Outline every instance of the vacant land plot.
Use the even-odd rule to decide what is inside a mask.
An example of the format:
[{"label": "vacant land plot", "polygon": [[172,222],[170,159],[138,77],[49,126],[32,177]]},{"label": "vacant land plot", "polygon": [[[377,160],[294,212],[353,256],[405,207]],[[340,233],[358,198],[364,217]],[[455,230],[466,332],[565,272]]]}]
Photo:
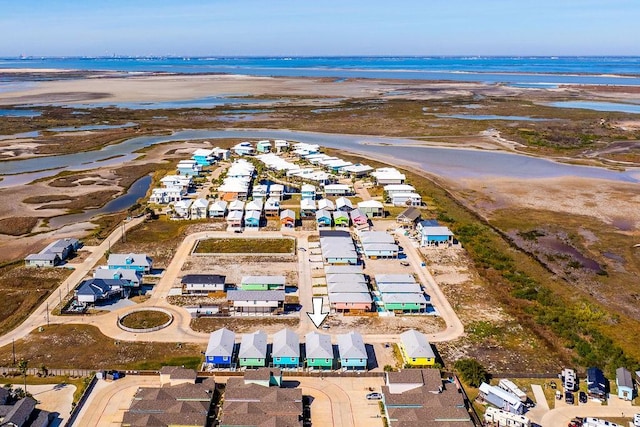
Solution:
[{"label": "vacant land plot", "polygon": [[195,253],[292,253],[295,247],[295,240],[288,238],[273,238],[255,239],[233,238],[223,238],[219,239],[213,239],[201,240],[196,244]]},{"label": "vacant land plot", "polygon": [[252,332],[258,330],[262,330],[268,334],[272,334],[284,328],[296,329],[299,323],[299,318],[295,317],[269,316],[257,316],[244,318],[234,317],[204,318],[193,319],[191,322],[191,328],[198,332],[211,332],[224,327],[238,333]]},{"label": "vacant land plot", "polygon": [[29,233],[35,226],[38,222],[40,218],[34,217],[10,217],[6,218],[0,219],[0,234],[5,234],[13,236],[18,236]]},{"label": "vacant land plot", "polygon": [[[15,342],[16,360],[24,359],[29,361],[29,366],[39,366],[44,363],[47,367],[88,369],[157,369],[165,365],[183,365],[190,368],[197,368],[201,361],[200,355],[204,347],[192,344],[143,342],[117,341],[102,334],[96,327],[85,325],[54,325],[44,328],[43,332],[33,332],[23,339]],[[0,348],[0,365],[9,367],[13,359],[11,344]]]},{"label": "vacant land plot", "polygon": [[0,294],[4,300],[0,307],[0,334],[6,333],[22,322],[64,279],[70,275],[71,270],[58,268],[28,268],[18,264],[13,264],[0,268]]}]

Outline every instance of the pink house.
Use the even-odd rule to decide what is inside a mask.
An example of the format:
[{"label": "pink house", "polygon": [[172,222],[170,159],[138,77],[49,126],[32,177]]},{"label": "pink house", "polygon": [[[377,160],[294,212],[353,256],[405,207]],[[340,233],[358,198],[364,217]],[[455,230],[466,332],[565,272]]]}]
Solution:
[{"label": "pink house", "polygon": [[366,293],[361,292],[359,293],[329,293],[330,307],[338,312],[361,311],[371,311],[373,302],[371,296],[368,292]]},{"label": "pink house", "polygon": [[368,217],[364,214],[358,209],[354,209],[349,213],[352,223],[357,226],[358,225],[363,225],[368,224]]}]

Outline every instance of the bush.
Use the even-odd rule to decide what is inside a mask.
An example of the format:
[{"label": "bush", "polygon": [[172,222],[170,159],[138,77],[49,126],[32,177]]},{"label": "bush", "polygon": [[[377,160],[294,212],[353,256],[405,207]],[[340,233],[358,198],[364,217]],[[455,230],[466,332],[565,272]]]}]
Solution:
[{"label": "bush", "polygon": [[464,381],[473,387],[479,387],[481,383],[488,381],[488,374],[485,368],[475,359],[468,358],[466,359],[461,359],[455,362],[454,368],[460,375]]}]

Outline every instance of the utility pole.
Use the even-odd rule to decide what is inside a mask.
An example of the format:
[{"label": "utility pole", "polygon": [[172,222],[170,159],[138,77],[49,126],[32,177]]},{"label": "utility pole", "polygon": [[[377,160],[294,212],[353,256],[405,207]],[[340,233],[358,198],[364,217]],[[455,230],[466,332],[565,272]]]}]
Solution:
[{"label": "utility pole", "polygon": [[16,363],[15,343],[15,341],[16,340],[12,339],[12,346],[13,362],[14,367]]},{"label": "utility pole", "polygon": [[47,318],[47,326],[49,326],[49,305],[48,300],[46,304],[47,306],[46,316]]}]

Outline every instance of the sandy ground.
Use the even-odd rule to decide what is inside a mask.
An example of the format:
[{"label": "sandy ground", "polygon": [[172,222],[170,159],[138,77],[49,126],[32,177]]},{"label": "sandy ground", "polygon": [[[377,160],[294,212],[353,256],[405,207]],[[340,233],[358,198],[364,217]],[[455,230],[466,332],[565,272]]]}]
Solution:
[{"label": "sandy ground", "polygon": [[72,407],[73,395],[76,389],[75,386],[67,384],[49,384],[45,385],[28,385],[28,390],[38,402],[37,408],[59,414],[55,425],[64,425],[71,411]]}]

